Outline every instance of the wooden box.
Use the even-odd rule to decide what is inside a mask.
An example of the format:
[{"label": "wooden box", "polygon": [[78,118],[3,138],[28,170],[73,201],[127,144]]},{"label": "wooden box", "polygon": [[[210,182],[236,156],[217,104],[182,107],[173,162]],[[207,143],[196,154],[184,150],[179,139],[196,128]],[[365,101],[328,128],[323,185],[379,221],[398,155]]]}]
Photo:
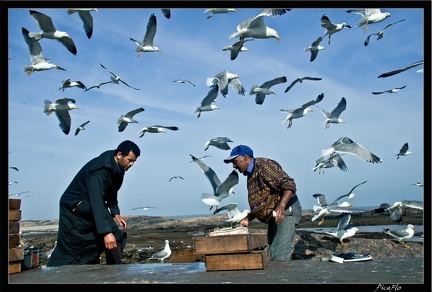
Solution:
[{"label": "wooden box", "polygon": [[194,254],[203,254],[207,255],[218,254],[228,254],[245,253],[250,252],[256,249],[263,248],[268,246],[267,233],[251,233],[247,234],[236,234],[217,236],[200,236],[194,238]]},{"label": "wooden box", "polygon": [[248,253],[229,254],[209,255],[205,255],[205,265],[207,271],[219,271],[240,270],[263,269],[268,263],[270,259],[269,250],[268,246],[261,250],[255,250]]}]

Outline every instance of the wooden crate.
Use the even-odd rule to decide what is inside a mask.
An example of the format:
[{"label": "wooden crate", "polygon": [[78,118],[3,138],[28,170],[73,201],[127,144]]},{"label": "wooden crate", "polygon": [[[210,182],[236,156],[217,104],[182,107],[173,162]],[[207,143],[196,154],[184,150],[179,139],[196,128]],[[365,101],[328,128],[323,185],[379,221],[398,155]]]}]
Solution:
[{"label": "wooden crate", "polygon": [[248,234],[235,234],[216,236],[201,236],[193,238],[194,242],[194,254],[203,254],[207,255],[218,254],[228,254],[245,253],[250,252],[256,249],[263,248],[268,246],[267,233],[250,233]]},{"label": "wooden crate", "polygon": [[205,261],[206,271],[220,271],[241,270],[245,270],[264,269],[270,259],[269,248],[268,246],[261,250],[255,250],[248,253],[229,254],[209,255],[205,255]]},{"label": "wooden crate", "polygon": [[20,230],[19,226],[21,218],[21,212],[20,208],[21,204],[21,199],[9,199],[9,209],[8,213],[9,229],[8,227],[9,235],[9,252],[8,256],[9,266],[9,274],[17,273],[21,272],[21,263],[24,258],[24,253],[23,249],[20,245],[20,236],[19,234]]}]

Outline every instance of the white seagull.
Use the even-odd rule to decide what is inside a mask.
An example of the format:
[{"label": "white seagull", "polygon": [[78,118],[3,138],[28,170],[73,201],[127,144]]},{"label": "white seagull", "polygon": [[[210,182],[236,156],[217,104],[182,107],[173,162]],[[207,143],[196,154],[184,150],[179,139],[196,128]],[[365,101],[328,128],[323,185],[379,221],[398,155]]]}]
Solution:
[{"label": "white seagull", "polygon": [[365,41],[364,40],[364,45],[365,47],[369,44],[371,36],[376,35],[378,40],[384,37],[384,30],[395,24],[396,24],[405,20],[406,19],[403,19],[396,22],[389,24],[383,28],[384,29],[377,33],[373,33],[368,36],[367,37]]},{"label": "white seagull", "polygon": [[75,99],[67,98],[58,99],[54,102],[48,101],[50,100],[45,99],[44,104],[44,111],[49,117],[54,111],[59,121],[59,125],[64,134],[68,135],[70,131],[71,125],[71,119],[69,111],[73,109],[79,109],[75,104]]},{"label": "white seagull", "polygon": [[299,83],[303,83],[304,80],[318,81],[323,79],[322,78],[314,77],[304,76],[306,77],[299,77],[294,80],[287,88],[285,91],[285,93],[289,91],[295,84]]},{"label": "white seagull", "polygon": [[155,14],[153,12],[150,17],[147,26],[146,32],[145,34],[142,42],[136,40],[132,38],[129,39],[134,42],[137,46],[135,52],[138,52],[138,57],[144,52],[161,52],[161,50],[157,47],[153,45],[154,39],[156,33],[157,27],[157,23]]},{"label": "white seagull", "polygon": [[176,131],[179,129],[177,126],[169,126],[155,125],[151,125],[153,126],[143,127],[139,132],[138,130],[137,135],[140,134],[139,138],[143,137],[146,132],[151,133],[166,133],[165,129]]},{"label": "white seagull", "polygon": [[231,60],[235,60],[240,52],[246,52],[250,50],[244,46],[244,42],[251,41],[255,40],[253,39],[240,39],[240,40],[236,42],[232,45],[225,46],[222,50],[225,51],[230,51],[230,58]]},{"label": "white seagull", "polygon": [[24,193],[28,193],[31,191],[25,191],[21,192],[8,195],[10,196],[19,196]]},{"label": "white seagull", "polygon": [[349,138],[344,136],[335,141],[329,149],[321,150],[321,156],[331,155],[334,153],[346,153],[357,156],[359,158],[367,162],[374,163],[381,163],[382,161],[380,158],[365,148],[361,145],[355,142]]},{"label": "white seagull", "polygon": [[324,175],[324,169],[327,168],[337,167],[343,171],[347,173],[348,169],[345,163],[340,154],[336,153],[337,154],[332,155],[328,158],[322,157],[316,160],[316,163],[314,169],[313,167],[313,171],[319,170],[319,173],[323,173]]},{"label": "white seagull", "polygon": [[90,89],[96,88],[101,89],[99,88],[103,85],[112,83],[112,81],[106,81],[108,82],[103,82],[97,85],[89,87],[90,88],[85,89],[85,91],[92,90]]},{"label": "white seagull", "polygon": [[403,200],[395,202],[394,201],[393,205],[387,207],[385,210],[388,211],[392,220],[399,223],[402,222],[402,218],[406,213],[406,209],[410,208],[420,210],[424,210],[424,205],[423,201],[413,200]]},{"label": "white seagull", "polygon": [[189,84],[195,87],[196,87],[195,84],[194,84],[190,81],[182,79],[177,79],[172,82],[174,83],[180,83]]},{"label": "white seagull", "polygon": [[41,31],[37,33],[35,32],[30,32],[28,36],[33,37],[37,40],[44,38],[49,39],[53,39],[58,41],[69,50],[72,54],[77,55],[77,50],[74,42],[72,39],[66,32],[57,30],[54,25],[52,19],[47,15],[34,10],[29,10],[31,16],[37,23]]},{"label": "white seagull", "polygon": [[387,228],[385,229],[383,229],[385,233],[389,235],[400,242],[405,248],[409,248],[409,247],[404,241],[413,237],[414,236],[414,232],[416,229],[414,225],[410,224],[408,224],[406,229],[395,230],[391,230]]},{"label": "white seagull", "polygon": [[423,182],[417,182],[413,184],[410,184],[410,186],[415,186],[424,187],[424,186]]},{"label": "white seagull", "polygon": [[214,170],[197,158],[190,154],[194,162],[198,165],[205,175],[209,181],[211,185],[213,190],[213,194],[203,193],[201,197],[203,203],[210,206],[210,211],[215,204],[216,211],[221,201],[230,195],[235,193],[233,187],[239,182],[239,178],[238,174],[234,169],[225,180],[222,184]]},{"label": "white seagull", "polygon": [[400,156],[407,156],[412,154],[412,152],[407,150],[409,149],[408,142],[404,144],[399,151],[400,152],[395,155],[395,157],[396,155],[398,160]]},{"label": "white seagull", "polygon": [[78,127],[77,127],[75,132],[75,136],[79,134],[78,133],[82,130],[85,130],[85,126],[90,122],[90,120],[82,124]]},{"label": "white seagull", "polygon": [[284,113],[288,113],[284,120],[282,122],[283,125],[286,121],[289,121],[287,128],[291,128],[292,124],[292,120],[295,119],[300,118],[304,116],[309,112],[313,112],[313,110],[309,107],[315,104],[320,102],[324,97],[324,93],[322,93],[314,100],[312,100],[304,104],[300,107],[295,109],[280,109],[280,111]]},{"label": "white seagull", "polygon": [[228,13],[233,12],[237,13],[237,10],[233,8],[208,8],[203,12],[206,13],[211,12],[211,13],[208,17],[207,15],[207,19],[211,18],[213,15],[218,14],[224,14]]},{"label": "white seagull", "polygon": [[361,10],[357,9],[347,10],[345,12],[358,14],[362,16],[361,18],[356,25],[356,27],[360,27],[364,25],[364,32],[366,32],[369,24],[372,24],[380,22],[391,16],[392,15],[388,12],[384,12],[383,14],[380,9],[376,9],[366,8],[368,9]]},{"label": "white seagull", "polygon": [[332,23],[326,14],[324,14],[321,18],[321,28],[322,26],[326,30],[322,37],[323,38],[328,35],[329,41],[328,39],[328,43],[330,46],[331,36],[333,34],[339,32],[345,28],[351,28],[351,26],[346,24],[345,22],[337,24]]},{"label": "white seagull", "polygon": [[249,93],[251,95],[255,95],[255,100],[256,104],[261,105],[262,105],[265,99],[266,95],[275,94],[276,96],[276,92],[270,89],[272,86],[283,83],[287,82],[287,78],[284,76],[280,77],[278,77],[268,81],[264,82],[261,86],[253,85]]},{"label": "white seagull", "polygon": [[28,65],[24,66],[24,70],[29,77],[34,71],[38,71],[49,70],[53,68],[65,71],[67,71],[55,64],[49,62],[49,60],[45,59],[43,53],[42,48],[40,44],[34,37],[30,37],[28,29],[22,28],[22,32],[24,39],[28,46],[31,61],[32,65]]},{"label": "white seagull", "polygon": [[203,146],[204,151],[205,151],[210,147],[208,146],[213,146],[220,149],[224,150],[228,150],[231,149],[228,143],[234,142],[232,140],[226,137],[215,137],[217,138],[213,138],[207,141],[206,142]]},{"label": "white seagull", "polygon": [[219,109],[219,107],[213,103],[216,99],[219,91],[219,87],[217,83],[211,87],[211,88],[206,96],[201,102],[201,104],[195,111],[195,113],[198,113],[197,118],[201,117],[201,112],[209,111],[213,111],[214,110]]},{"label": "white seagull", "polygon": [[67,9],[67,14],[70,15],[75,13],[79,13],[78,14],[83,23],[83,27],[86,34],[89,40],[91,38],[93,31],[93,18],[90,12],[93,11],[97,11],[95,12],[99,13],[98,9],[94,8],[71,8]]},{"label": "white seagull", "polygon": [[63,80],[62,83],[61,87],[58,89],[63,91],[61,92],[64,92],[64,89],[73,87],[77,87],[83,89],[87,89],[85,85],[80,81],[79,80],[75,81],[71,81],[70,79],[65,79],[67,80]]},{"label": "white seagull", "polygon": [[384,78],[398,74],[410,69],[418,66],[423,64],[424,62],[423,60],[411,64],[404,67],[399,68],[382,74],[377,77],[380,78]]},{"label": "white seagull", "polygon": [[321,50],[325,50],[325,47],[321,46],[320,43],[321,42],[323,38],[322,37],[318,37],[311,45],[311,46],[304,48],[305,51],[310,51],[311,53],[310,62],[314,61],[315,60],[317,56],[319,51]]},{"label": "white seagull", "polygon": [[336,232],[327,232],[327,234],[331,235],[339,239],[340,243],[341,243],[342,247],[346,247],[348,244],[344,243],[343,240],[349,237],[355,236],[354,235],[358,232],[362,232],[359,228],[355,227],[350,223],[349,222],[351,218],[351,214],[348,213],[343,216],[340,220],[338,224]]},{"label": "white seagull", "polygon": [[141,90],[130,85],[122,79],[121,78],[121,77],[117,75],[107,68],[101,64],[100,64],[102,67],[110,73],[113,75],[111,76],[110,76],[112,85],[113,84],[119,84],[119,82],[121,82],[127,86],[132,88],[136,90]]},{"label": "white seagull", "polygon": [[144,111],[144,108],[141,107],[134,110],[130,111],[126,114],[125,115],[121,115],[117,122],[118,126],[118,131],[122,133],[129,123],[137,123],[138,125],[138,121],[133,118],[134,116],[135,115],[139,113]]},{"label": "white seagull", "polygon": [[401,87],[390,89],[391,90],[387,90],[379,92],[372,92],[372,94],[377,95],[385,93],[396,93],[400,90],[405,88],[406,86],[406,85]]},{"label": "white seagull", "polygon": [[165,244],[164,249],[153,254],[151,256],[149,259],[150,260],[160,260],[160,261],[162,264],[164,260],[170,256],[172,252],[170,248],[169,241],[170,240],[165,240]]},{"label": "white seagull", "polygon": [[321,111],[325,117],[326,118],[324,122],[326,124],[325,128],[329,128],[331,123],[337,124],[340,123],[345,123],[344,119],[339,118],[340,114],[346,109],[346,100],[343,96],[342,98],[338,104],[331,112],[331,113],[326,112],[324,109],[320,108]]},{"label": "white seagull", "polygon": [[213,77],[206,78],[206,82],[207,86],[213,86],[216,84],[218,84],[221,93],[225,98],[228,94],[228,85],[230,85],[234,91],[235,91],[240,95],[245,95],[245,91],[246,92],[239,79],[239,75],[237,74],[228,72],[228,70],[224,70]]},{"label": "white seagull", "polygon": [[145,211],[151,208],[156,208],[153,206],[145,206],[143,207],[137,207],[132,209],[132,210],[136,210],[140,209],[144,211]]},{"label": "white seagull", "polygon": [[212,213],[215,214],[226,210],[228,215],[229,219],[228,219],[224,221],[231,222],[231,227],[234,223],[238,223],[250,213],[250,211],[249,210],[245,210],[241,213],[238,209],[238,204],[236,203],[231,203],[217,209]]}]

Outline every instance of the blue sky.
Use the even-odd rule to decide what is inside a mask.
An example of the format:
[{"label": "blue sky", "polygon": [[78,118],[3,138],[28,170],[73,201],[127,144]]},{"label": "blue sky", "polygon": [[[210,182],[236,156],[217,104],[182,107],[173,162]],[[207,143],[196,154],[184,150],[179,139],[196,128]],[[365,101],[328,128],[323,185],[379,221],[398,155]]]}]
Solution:
[{"label": "blue sky", "polygon": [[[99,13],[93,12],[94,24],[93,37],[87,38],[78,15],[67,15],[66,8],[56,9],[29,7],[8,10],[9,95],[8,100],[8,165],[18,167],[19,171],[8,169],[9,180],[18,182],[9,186],[8,194],[31,191],[21,195],[22,220],[57,219],[60,196],[80,168],[90,159],[128,139],[138,143],[142,155],[127,173],[118,197],[122,215],[174,216],[211,213],[208,206],[201,202],[201,193],[211,191],[211,185],[196,164],[192,163],[189,153],[197,157],[211,155],[204,160],[224,180],[232,170],[232,165],[222,162],[231,152],[211,147],[205,152],[202,147],[211,138],[223,136],[232,139],[231,148],[239,144],[246,144],[254,150],[255,156],[274,158],[296,182],[303,209],[311,209],[316,202],[312,195],[319,192],[327,195],[329,202],[346,193],[355,185],[366,180],[355,192],[354,206],[377,206],[384,202],[392,203],[401,199],[423,200],[424,189],[410,184],[424,181],[424,80],[430,73],[416,73],[420,66],[387,78],[377,78],[381,74],[424,59],[424,27],[429,27],[421,8],[380,8],[384,12],[391,12],[391,17],[380,23],[370,24],[367,33],[355,26],[361,16],[345,12],[353,7],[294,9],[281,16],[265,18],[265,24],[279,32],[280,39],[258,39],[245,43],[250,52],[242,52],[233,62],[222,48],[235,42],[229,38],[241,22],[259,13],[261,8],[237,8],[238,13],[218,14],[208,20],[204,8],[188,9],[172,8],[170,19],[165,18],[159,8],[138,9],[98,8]],[[40,40],[45,58],[65,69],[35,72],[28,77],[22,68],[30,63],[28,49],[21,32],[22,26],[32,32],[40,30],[28,12],[30,8],[49,15],[58,30],[66,31],[75,42],[78,53],[73,55],[57,41],[45,39]],[[341,136],[346,136],[365,147],[383,160],[380,164],[367,163],[352,155],[343,156],[349,171],[343,172],[337,168],[327,169],[323,175],[312,170],[323,149],[327,149]],[[247,92],[246,96],[237,95],[230,86],[226,99],[219,93],[215,103],[221,109],[204,113],[198,119],[195,111],[210,89],[205,80],[224,70],[237,74]],[[281,123],[285,116],[279,109],[293,109],[322,94],[325,98],[317,105],[330,112],[344,96],[348,107],[340,116],[347,122],[325,128],[323,115],[318,107],[303,118],[294,120],[291,129]],[[79,109],[70,111],[72,125],[70,135],[65,135],[59,127],[56,116],[43,114],[44,99],[55,100],[63,97],[74,98]],[[345,22],[353,27],[333,35],[330,46],[325,38],[321,43],[325,48],[312,63],[305,48],[325,32],[319,21],[324,13],[335,23]],[[129,38],[142,40],[151,13],[157,16],[157,30],[154,43],[162,52],[144,53],[137,58],[136,46]],[[110,80],[110,75],[99,63],[110,69],[140,91],[121,85],[107,85],[86,92],[78,88],[58,89],[64,79],[80,80],[88,87]],[[271,87],[277,94],[268,96],[262,105],[256,105],[254,96],[249,94],[251,86],[285,75],[288,82]],[[245,176],[240,175],[240,182],[235,187],[236,194],[225,199],[221,204],[238,203],[241,210],[248,208]],[[146,110],[135,117],[140,124],[131,124],[122,132],[118,132],[116,122],[121,115],[140,106]],[[142,128],[154,124],[179,126],[179,130],[161,134],[146,133],[141,139],[136,133]],[[363,43],[367,36],[402,18],[406,20],[385,30],[385,36],[377,42],[374,36],[366,48]],[[321,81],[307,81],[284,93],[291,82],[302,76],[322,77]],[[396,154],[406,141],[413,155],[396,159]],[[382,91],[405,85],[404,89],[395,94],[372,95],[372,91]],[[87,129],[74,136],[75,127],[88,120]],[[175,79],[187,79],[196,85],[173,83]],[[139,206],[156,206],[146,211],[132,209]],[[177,179],[167,182],[173,176],[182,176],[184,180]]]}]

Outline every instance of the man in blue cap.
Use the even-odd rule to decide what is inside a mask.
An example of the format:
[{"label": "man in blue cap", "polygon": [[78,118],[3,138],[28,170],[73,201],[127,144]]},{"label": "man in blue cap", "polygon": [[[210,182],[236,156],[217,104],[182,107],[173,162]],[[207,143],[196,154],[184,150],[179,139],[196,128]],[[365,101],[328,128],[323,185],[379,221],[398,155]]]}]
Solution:
[{"label": "man in blue cap", "polygon": [[226,163],[232,163],[234,168],[247,177],[248,200],[251,211],[246,217],[238,223],[243,226],[248,226],[249,222],[255,218],[262,222],[267,224],[267,230],[268,240],[270,247],[270,260],[291,260],[295,227],[299,222],[301,218],[302,210],[300,202],[296,194],[296,185],[294,179],[289,176],[282,168],[279,163],[271,159],[262,157],[254,157],[252,149],[245,145],[238,145],[232,149],[230,156],[223,161]]}]

